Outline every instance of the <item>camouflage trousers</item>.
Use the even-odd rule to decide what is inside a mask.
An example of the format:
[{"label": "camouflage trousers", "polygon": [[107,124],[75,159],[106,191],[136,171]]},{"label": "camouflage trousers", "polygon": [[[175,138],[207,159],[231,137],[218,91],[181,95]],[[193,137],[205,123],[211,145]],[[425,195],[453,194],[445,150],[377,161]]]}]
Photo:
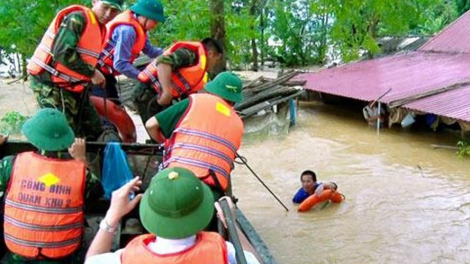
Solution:
[{"label": "camouflage trousers", "polygon": [[87,91],[83,93],[74,93],[62,88],[47,85],[40,82],[33,77],[30,84],[40,108],[54,108],[63,112],[77,137],[86,137],[87,140],[95,141],[103,132],[103,128],[102,121],[96,109],[91,102]]},{"label": "camouflage trousers", "polygon": [[167,108],[167,106],[162,106],[157,103],[158,94],[150,84],[140,83],[134,90],[133,99],[134,97],[134,104],[142,120],[143,124],[149,119],[157,114]]}]

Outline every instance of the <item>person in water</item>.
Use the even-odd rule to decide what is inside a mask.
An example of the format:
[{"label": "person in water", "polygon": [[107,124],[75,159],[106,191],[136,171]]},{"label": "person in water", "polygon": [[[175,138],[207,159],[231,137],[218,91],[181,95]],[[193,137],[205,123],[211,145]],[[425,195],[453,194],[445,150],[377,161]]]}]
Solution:
[{"label": "person in water", "polygon": [[322,194],[323,190],[331,189],[336,191],[338,187],[336,183],[332,182],[317,182],[317,178],[315,173],[310,170],[305,170],[301,175],[300,179],[302,184],[302,186],[293,197],[293,203],[301,203],[310,196],[316,193]]}]

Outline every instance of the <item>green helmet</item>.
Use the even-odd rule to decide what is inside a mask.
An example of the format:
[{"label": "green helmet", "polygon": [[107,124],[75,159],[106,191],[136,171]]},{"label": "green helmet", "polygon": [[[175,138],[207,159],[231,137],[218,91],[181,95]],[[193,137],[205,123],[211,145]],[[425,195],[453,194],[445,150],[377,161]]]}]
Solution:
[{"label": "green helmet", "polygon": [[139,15],[159,22],[164,22],[165,20],[163,7],[162,3],[158,0],[138,0],[134,5],[130,7],[130,10]]},{"label": "green helmet", "polygon": [[222,72],[215,77],[212,81],[208,82],[205,86],[205,90],[222,98],[229,101],[236,103],[241,102],[243,99],[242,91],[243,83],[241,79],[236,75],[230,72]]},{"label": "green helmet", "polygon": [[173,167],[175,168],[166,168],[153,177],[149,186],[144,194],[140,204],[140,215],[142,224],[149,232],[163,238],[172,239],[179,239],[191,236],[196,234],[205,228],[210,222],[214,213],[214,198],[212,192],[209,187],[205,184],[192,172],[184,168]]},{"label": "green helmet", "polygon": [[55,109],[49,108],[40,109],[40,110],[22,126],[22,131],[30,143],[36,147],[36,148],[48,151],[57,151],[66,149],[71,146],[75,139],[74,133],[69,125],[65,116],[63,113]]}]

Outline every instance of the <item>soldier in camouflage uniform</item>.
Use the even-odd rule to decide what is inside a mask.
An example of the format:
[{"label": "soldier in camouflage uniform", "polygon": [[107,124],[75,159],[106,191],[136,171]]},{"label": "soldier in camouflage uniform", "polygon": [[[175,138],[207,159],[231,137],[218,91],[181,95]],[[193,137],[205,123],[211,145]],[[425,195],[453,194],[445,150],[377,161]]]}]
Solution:
[{"label": "soldier in camouflage uniform", "polygon": [[[63,114],[56,110],[50,109],[41,109],[29,120],[23,125],[22,132],[31,144],[35,146],[38,150],[36,154],[55,162],[64,164],[68,161],[75,160],[86,164],[86,147],[85,140],[80,138],[74,138],[74,134],[68,125]],[[7,264],[75,264],[83,263],[83,252],[77,251],[70,256],[59,259],[49,259],[42,257],[35,259],[27,258],[4,249],[0,244],[0,258],[3,253],[6,253],[0,263]],[[0,160],[0,199],[4,200],[8,190],[14,182],[13,177],[15,173],[14,167],[18,156],[7,156]],[[90,206],[97,201],[103,192],[99,178],[87,168],[86,170],[84,195],[85,199],[85,207]],[[3,243],[3,223],[1,223],[1,233],[0,237]],[[42,176],[40,175],[31,175],[32,178]],[[2,222],[4,210],[2,205]],[[75,177],[78,175],[72,174],[71,177]],[[83,251],[87,249],[80,249]]]},{"label": "soldier in camouflage uniform", "polygon": [[[53,37],[52,47],[50,47],[50,53],[53,59],[45,67],[56,67],[55,65],[60,64],[74,72],[86,77],[89,81],[81,81],[81,85],[88,87],[91,83],[105,85],[105,78],[99,71],[95,69],[96,63],[91,64],[83,58],[81,53],[79,53],[77,45],[84,38],[92,38],[97,41],[104,38],[105,29],[104,25],[116,16],[122,8],[123,0],[93,0],[91,20],[100,24],[100,28],[101,34],[89,36],[92,31],[86,31],[87,27],[87,19],[83,11],[75,11],[63,17],[57,32]],[[76,134],[80,136],[85,136],[89,140],[96,140],[103,131],[101,120],[95,108],[89,99],[88,88],[80,92],[74,92],[66,87],[62,84],[59,86],[50,72],[51,71],[45,70],[37,74],[32,73],[28,64],[28,69],[32,77],[31,86],[40,108],[54,108],[58,109],[64,113],[70,125]],[[40,44],[36,51],[40,50],[43,43]],[[76,83],[71,82],[69,86],[73,87]]]},{"label": "soldier in camouflage uniform", "polygon": [[[162,87],[163,93],[158,95],[151,83],[145,83],[141,82],[134,91],[134,103],[144,124],[151,117],[165,109],[170,105],[172,99],[171,95],[165,94],[166,87]],[[159,72],[158,80],[164,86],[165,81],[161,78],[171,78],[171,72],[176,71],[182,68],[194,66],[199,61],[199,57],[198,53],[187,48],[182,47],[169,54],[167,53],[156,58],[154,63],[156,64],[159,70],[163,69],[166,73]],[[209,38],[205,38],[201,42],[205,49],[207,54],[207,61],[206,72],[209,72],[219,61],[223,54],[223,49],[220,44],[215,39]],[[185,94],[182,98],[175,98],[178,99],[185,99],[189,94]],[[171,80],[166,80],[168,84]],[[162,68],[158,65],[163,65],[163,68]]]},{"label": "soldier in camouflage uniform", "polygon": [[106,78],[106,89],[100,89],[100,87],[93,87],[91,94],[111,99],[116,103],[120,104],[118,90],[116,86],[117,82],[116,76],[122,75],[132,79],[137,79],[139,71],[132,63],[141,52],[150,58],[155,58],[163,53],[163,49],[159,47],[152,45],[148,37],[148,32],[158,27],[165,21],[164,10],[163,4],[158,0],[139,0],[127,10],[123,12],[106,25],[108,30],[104,48],[100,56],[100,70]]}]

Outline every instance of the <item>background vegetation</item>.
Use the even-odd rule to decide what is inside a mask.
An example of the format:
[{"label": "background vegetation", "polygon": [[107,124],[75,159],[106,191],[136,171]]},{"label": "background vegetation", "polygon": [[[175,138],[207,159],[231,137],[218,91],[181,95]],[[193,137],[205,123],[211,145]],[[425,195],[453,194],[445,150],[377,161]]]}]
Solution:
[{"label": "background vegetation", "polygon": [[[233,69],[248,65],[255,70],[268,59],[279,62],[286,66],[302,66],[327,63],[328,55],[338,57],[345,61],[356,60],[360,55],[362,49],[373,56],[381,51],[377,39],[386,36],[428,36],[437,32],[470,8],[470,1],[458,0],[420,0],[416,1],[402,0],[389,1],[375,0],[239,0],[232,1],[213,0],[163,0],[168,21],[158,29],[151,33],[151,39],[156,45],[167,46],[177,40],[197,40],[211,35],[226,43],[228,66]],[[30,57],[51,20],[59,10],[70,4],[78,4],[91,5],[91,0],[1,0],[0,5],[0,50],[0,63],[11,58],[12,54],[20,54],[23,61]],[[134,1],[128,1],[127,6],[132,5]]]}]

